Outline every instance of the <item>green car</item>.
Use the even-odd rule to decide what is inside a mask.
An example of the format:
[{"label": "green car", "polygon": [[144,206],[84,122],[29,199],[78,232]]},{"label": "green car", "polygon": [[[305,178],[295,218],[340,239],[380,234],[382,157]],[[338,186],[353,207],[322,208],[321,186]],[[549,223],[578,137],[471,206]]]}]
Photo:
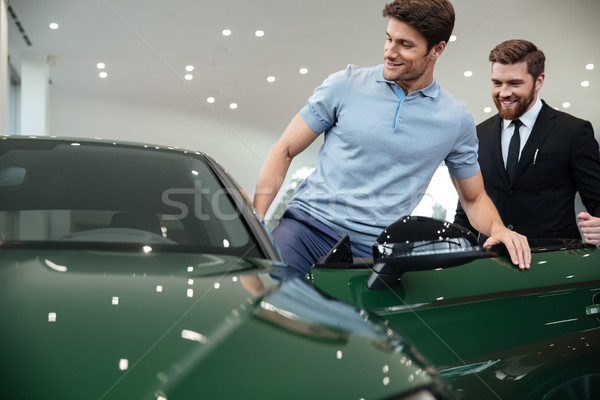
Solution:
[{"label": "green car", "polygon": [[444,383],[411,343],[384,320],[349,303],[323,295],[303,276],[297,276],[283,261],[268,232],[244,194],[225,171],[203,153],[172,148],[80,139],[0,137],[0,347],[1,399],[103,399],[346,399],[447,400]]},{"label": "green car", "polygon": [[534,252],[531,270],[522,271],[512,266],[503,247],[480,249],[471,233],[453,224],[421,217],[404,217],[384,231],[373,247],[373,259],[351,259],[347,237],[313,267],[308,277],[296,275],[283,261],[266,228],[243,192],[216,162],[200,152],[157,146],[80,139],[0,137],[0,294],[2,399],[357,399],[373,400],[512,399],[600,399],[600,250],[577,241],[545,240],[530,243]]},{"label": "green car", "polygon": [[451,385],[450,395],[456,399],[548,400],[571,399],[600,399],[600,251],[594,246],[588,246],[576,240],[544,240],[530,241],[533,259],[531,270],[520,270],[511,263],[505,248],[479,248],[474,235],[457,225],[422,217],[405,217],[388,227],[373,246],[374,259],[351,259],[347,238],[343,238],[332,252],[311,269],[310,279],[320,291],[328,296],[363,309],[385,320],[389,326],[402,332]]}]

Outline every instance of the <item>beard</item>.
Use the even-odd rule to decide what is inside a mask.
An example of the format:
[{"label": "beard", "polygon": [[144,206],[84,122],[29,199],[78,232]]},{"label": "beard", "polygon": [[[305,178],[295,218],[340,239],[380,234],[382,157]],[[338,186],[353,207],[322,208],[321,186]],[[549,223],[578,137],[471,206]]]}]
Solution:
[{"label": "beard", "polygon": [[499,114],[503,119],[508,120],[512,120],[520,118],[528,109],[534,100],[535,94],[535,86],[533,86],[528,96],[524,98],[523,97],[517,98],[517,102],[516,106],[509,109],[503,108],[501,101],[497,96],[493,98],[494,103],[498,110]]}]

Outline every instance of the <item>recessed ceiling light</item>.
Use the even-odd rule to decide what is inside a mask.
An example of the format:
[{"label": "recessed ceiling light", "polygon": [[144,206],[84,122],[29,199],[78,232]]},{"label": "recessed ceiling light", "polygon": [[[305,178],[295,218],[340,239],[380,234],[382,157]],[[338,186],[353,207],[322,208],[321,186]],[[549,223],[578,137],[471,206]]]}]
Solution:
[{"label": "recessed ceiling light", "polygon": [[96,65],[98,69],[104,69],[106,67],[105,63],[99,62],[100,63],[96,63],[98,64]]},{"label": "recessed ceiling light", "polygon": [[473,74],[473,72],[471,71],[465,71],[464,74],[465,77],[471,77]]},{"label": "recessed ceiling light", "polygon": [[213,103],[215,102],[215,98],[213,97],[208,97],[206,100],[207,102],[212,104]]},{"label": "recessed ceiling light", "polygon": [[595,64],[590,64],[592,63],[586,65],[586,67],[587,70],[593,70],[595,68],[594,65]]},{"label": "recessed ceiling light", "polygon": [[264,35],[264,31],[260,30],[258,30],[255,32],[255,36],[258,37],[263,37]]},{"label": "recessed ceiling light", "polygon": [[193,75],[191,74],[187,74],[184,76],[185,80],[191,80],[193,79]]},{"label": "recessed ceiling light", "polygon": [[224,29],[223,31],[222,29],[222,35],[225,36],[230,36],[232,32],[232,31],[228,29]]},{"label": "recessed ceiling light", "polygon": [[581,84],[582,87],[588,87],[590,85],[589,81],[582,81]]},{"label": "recessed ceiling light", "polygon": [[304,68],[300,68],[299,73],[304,75],[305,73],[306,75],[308,73],[308,69],[303,67]]},{"label": "recessed ceiling light", "polygon": [[268,76],[267,78],[267,82],[271,82],[269,83],[275,82],[276,78],[273,76]]},{"label": "recessed ceiling light", "polygon": [[194,66],[192,65],[188,65],[185,67],[186,71],[190,72],[194,70]]},{"label": "recessed ceiling light", "polygon": [[449,39],[449,42],[453,42],[457,40],[457,37],[455,35],[451,35]]},{"label": "recessed ceiling light", "polygon": [[50,29],[55,30],[59,28],[59,25],[58,24],[53,22],[54,23],[50,23],[49,26]]},{"label": "recessed ceiling light", "polygon": [[106,78],[108,74],[106,73],[108,72],[102,71],[100,72],[99,73],[99,77],[104,79],[105,78]]},{"label": "recessed ceiling light", "polygon": [[492,110],[492,108],[490,107],[486,107],[483,109],[484,113],[490,113]]},{"label": "recessed ceiling light", "polygon": [[229,105],[230,109],[234,110],[238,108],[238,107],[237,103],[232,103]]},{"label": "recessed ceiling light", "polygon": [[570,107],[571,105],[571,103],[569,102],[563,102],[562,105],[563,109],[564,107],[565,109]]}]

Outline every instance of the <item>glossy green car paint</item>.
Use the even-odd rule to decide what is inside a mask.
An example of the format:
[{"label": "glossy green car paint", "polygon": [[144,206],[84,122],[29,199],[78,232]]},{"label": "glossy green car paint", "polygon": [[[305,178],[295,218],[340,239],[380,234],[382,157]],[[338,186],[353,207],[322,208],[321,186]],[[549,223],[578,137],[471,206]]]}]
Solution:
[{"label": "glossy green car paint", "polygon": [[[577,246],[569,250],[544,251],[534,252],[531,269],[523,271],[511,265],[507,257],[482,258],[456,267],[403,273],[397,284],[386,290],[370,290],[366,284],[370,271],[367,265],[344,269],[312,268],[311,278],[315,286],[326,295],[355,305],[379,316],[408,337],[426,358],[451,382],[461,398],[520,399],[538,399],[547,394],[553,399],[564,398],[597,399],[600,380],[600,320],[586,315],[586,307],[600,302],[600,251],[592,246]],[[553,398],[548,393],[561,384],[568,386],[568,390],[556,391]]]},{"label": "glossy green car paint", "polygon": [[[281,286],[265,272],[272,270],[265,261],[240,259],[228,256],[59,250],[36,251],[11,249],[3,251],[0,269],[1,316],[3,323],[0,346],[2,356],[3,398],[18,399],[60,398],[65,399],[133,399],[248,398],[385,398],[391,393],[401,393],[415,387],[431,384],[432,379],[423,365],[403,342],[385,327],[360,316],[349,306],[322,298],[307,286],[303,293],[312,295],[303,299],[306,307],[321,309],[324,322],[302,316],[297,310],[276,307],[284,290],[295,282],[285,280]],[[350,318],[346,320],[339,317],[345,309]],[[325,305],[333,310],[328,314]]]},{"label": "glossy green car paint", "polygon": [[[8,399],[253,399],[402,399],[424,389],[422,399],[444,399],[436,372],[423,363],[421,356],[402,337],[375,317],[348,304],[321,296],[304,277],[295,276],[282,261],[251,205],[224,170],[200,152],[79,140],[0,138],[0,353],[1,399]],[[162,232],[151,233],[140,228],[113,227],[110,215],[133,212],[137,216],[150,212],[160,215]],[[218,196],[195,202],[209,188],[217,188]],[[196,177],[202,176],[202,186],[198,189]],[[205,206],[219,207],[213,214]],[[196,212],[183,217],[183,210]]]}]

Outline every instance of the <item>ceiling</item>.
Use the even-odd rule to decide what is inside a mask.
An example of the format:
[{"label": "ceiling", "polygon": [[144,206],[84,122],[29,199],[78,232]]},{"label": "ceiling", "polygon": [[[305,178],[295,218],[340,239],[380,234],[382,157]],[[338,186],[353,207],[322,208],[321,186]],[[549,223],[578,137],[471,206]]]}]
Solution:
[{"label": "ceiling", "polygon": [[[11,62],[18,71],[21,56],[26,52],[48,54],[52,60],[50,97],[59,94],[74,99],[85,96],[189,112],[226,124],[231,122],[248,124],[266,132],[281,132],[291,118],[305,103],[312,91],[328,74],[344,68],[349,63],[365,66],[379,64],[382,60],[386,20],[380,15],[386,0],[160,0],[8,0],[31,45],[26,43],[13,18],[9,17],[9,51]],[[484,106],[494,107],[490,95],[488,53],[495,45],[507,39],[522,38],[533,41],[547,54],[546,80],[540,96],[552,106],[563,110],[562,102],[571,102],[568,112],[591,121],[600,132],[600,112],[597,101],[600,97],[600,0],[453,0],[457,15],[454,33],[458,39],[450,43],[436,66],[436,76],[444,88],[467,104],[477,123],[492,115],[484,113]],[[105,63],[106,79],[98,78],[97,62]],[[194,65],[193,80],[184,79],[186,65]],[[60,24],[57,30],[48,29],[51,22]],[[231,29],[231,36],[222,36],[222,29]],[[298,72],[302,66],[309,70],[304,76]],[[205,101],[210,95],[216,99],[212,105]],[[596,66],[591,72],[584,67],[590,63]],[[265,31],[263,37],[254,36],[257,30]],[[473,72],[470,78],[463,76],[466,69]],[[230,109],[229,103],[237,103],[237,110]],[[275,76],[275,82],[267,82],[267,76]],[[589,81],[589,87],[581,87],[581,81]]]}]

